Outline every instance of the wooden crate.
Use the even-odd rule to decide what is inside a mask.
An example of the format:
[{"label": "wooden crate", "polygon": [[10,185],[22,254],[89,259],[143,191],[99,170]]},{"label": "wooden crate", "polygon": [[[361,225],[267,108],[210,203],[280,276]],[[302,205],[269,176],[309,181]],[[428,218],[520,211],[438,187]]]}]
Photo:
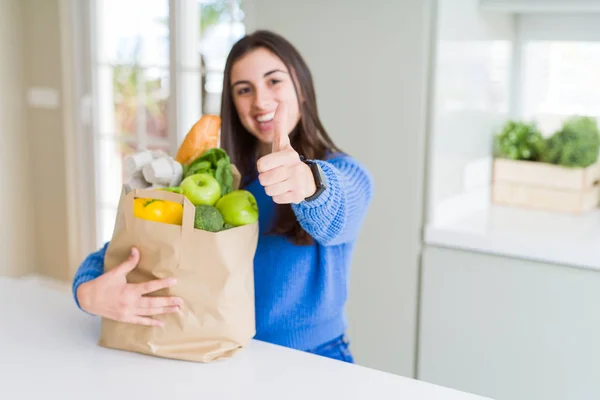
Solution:
[{"label": "wooden crate", "polygon": [[492,191],[492,203],[532,208],[552,211],[570,213],[579,213],[591,210],[597,207],[600,200],[600,167],[598,163],[586,168],[568,168],[550,164],[536,162],[501,159],[495,159],[493,168]]}]

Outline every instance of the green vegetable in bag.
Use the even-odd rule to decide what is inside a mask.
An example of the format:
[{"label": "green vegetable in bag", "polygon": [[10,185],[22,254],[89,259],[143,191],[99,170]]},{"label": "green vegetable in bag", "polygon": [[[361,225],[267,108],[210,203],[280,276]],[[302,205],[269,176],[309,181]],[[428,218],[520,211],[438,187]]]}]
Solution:
[{"label": "green vegetable in bag", "polygon": [[213,206],[207,205],[197,205],[195,208],[195,213],[194,228],[204,230],[211,232],[218,232],[224,229],[224,221],[223,217],[219,211]]},{"label": "green vegetable in bag", "polygon": [[231,170],[230,158],[224,150],[220,148],[211,148],[205,152],[184,169],[183,178],[200,173],[206,173],[216,178],[221,188],[222,196],[232,191],[233,181],[233,176]]},{"label": "green vegetable in bag", "polygon": [[233,176],[231,170],[231,166],[228,158],[221,158],[217,163],[217,167],[215,173],[215,177],[220,184],[221,185],[222,195],[223,196],[231,192],[233,184]]},{"label": "green vegetable in bag", "polygon": [[201,162],[192,163],[191,165],[187,166],[187,168],[184,173],[184,177],[185,177],[199,173],[209,173],[209,172],[211,168],[211,163],[208,161],[199,161]]},{"label": "green vegetable in bag", "polygon": [[172,192],[179,194],[183,194],[183,190],[181,187],[177,186],[175,187],[167,187],[159,189],[162,190]]}]

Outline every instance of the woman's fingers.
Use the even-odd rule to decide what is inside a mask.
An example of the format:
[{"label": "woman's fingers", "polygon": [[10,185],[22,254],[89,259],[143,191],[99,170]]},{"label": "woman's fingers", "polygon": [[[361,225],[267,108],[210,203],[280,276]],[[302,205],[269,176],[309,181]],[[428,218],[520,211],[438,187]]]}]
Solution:
[{"label": "woman's fingers", "polygon": [[273,196],[273,201],[278,204],[285,204],[296,203],[296,204],[302,201],[304,199],[299,198],[297,194],[298,193],[292,192],[294,191],[289,191],[275,196]]},{"label": "woman's fingers", "polygon": [[262,186],[268,186],[277,183],[285,181],[289,176],[288,166],[280,166],[268,171],[259,174],[258,179]]},{"label": "woman's fingers", "polygon": [[287,108],[285,102],[280,102],[276,108],[273,122],[274,126],[273,138],[272,143],[272,153],[278,152],[286,149],[291,148],[290,140],[288,134],[285,130],[285,124],[287,120]]},{"label": "woman's fingers", "polygon": [[140,308],[151,308],[171,306],[179,306],[183,305],[182,299],[177,297],[153,297],[143,296],[139,301],[137,305]]},{"label": "woman's fingers", "polygon": [[291,191],[292,187],[291,183],[288,181],[284,181],[282,182],[276,183],[265,187],[265,192],[268,196],[273,197],[281,195],[290,191]]},{"label": "woman's fingers", "polygon": [[135,313],[139,316],[147,316],[177,312],[180,308],[179,306],[165,306],[163,307],[141,308],[136,309]]},{"label": "woman's fingers", "polygon": [[278,167],[285,166],[290,166],[295,164],[301,162],[298,153],[291,149],[280,151],[280,152],[268,154],[260,158],[257,162],[257,170],[260,174]]},{"label": "woman's fingers", "polygon": [[176,280],[173,278],[164,278],[162,279],[154,280],[143,283],[135,284],[135,290],[140,294],[145,294],[169,287],[175,284]]},{"label": "woman's fingers", "polygon": [[128,258],[115,268],[107,273],[109,276],[112,275],[125,276],[135,268],[138,264],[140,255],[138,249],[132,246],[131,252]]}]

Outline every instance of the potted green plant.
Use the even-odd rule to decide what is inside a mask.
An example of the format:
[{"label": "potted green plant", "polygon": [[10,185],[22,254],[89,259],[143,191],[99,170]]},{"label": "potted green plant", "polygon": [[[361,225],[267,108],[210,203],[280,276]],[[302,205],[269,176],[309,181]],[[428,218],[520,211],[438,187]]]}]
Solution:
[{"label": "potted green plant", "polygon": [[598,155],[600,148],[600,133],[595,118],[580,116],[572,116],[563,123],[561,128],[545,140],[534,123],[508,121],[494,139],[494,161],[492,185],[492,199],[494,203],[565,212],[578,213],[596,208],[600,199]]},{"label": "potted green plant", "polygon": [[509,120],[495,137],[494,146],[495,144],[494,153],[497,158],[516,160],[539,161],[544,151],[545,143],[543,136],[534,123],[529,123],[511,120]]}]

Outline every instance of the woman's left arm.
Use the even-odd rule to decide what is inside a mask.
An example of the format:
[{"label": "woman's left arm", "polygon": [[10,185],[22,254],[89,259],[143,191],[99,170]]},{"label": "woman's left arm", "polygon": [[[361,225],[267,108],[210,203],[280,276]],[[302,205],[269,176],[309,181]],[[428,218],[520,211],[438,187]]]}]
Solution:
[{"label": "woman's left arm", "polygon": [[348,156],[341,156],[328,161],[314,160],[321,168],[325,177],[327,188],[319,197],[311,201],[302,201],[291,206],[301,226],[319,243],[325,245],[335,245],[351,241],[356,239],[373,194],[373,180],[369,172],[355,160]]}]

